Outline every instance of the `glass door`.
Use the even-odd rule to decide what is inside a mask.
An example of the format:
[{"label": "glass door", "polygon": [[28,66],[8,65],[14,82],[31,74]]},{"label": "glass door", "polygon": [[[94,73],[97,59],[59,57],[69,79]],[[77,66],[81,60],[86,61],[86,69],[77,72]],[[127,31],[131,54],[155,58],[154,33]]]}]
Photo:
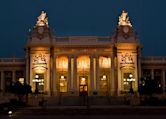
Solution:
[{"label": "glass door", "polygon": [[80,76],[79,79],[79,92],[80,96],[84,96],[88,95],[88,76]]}]

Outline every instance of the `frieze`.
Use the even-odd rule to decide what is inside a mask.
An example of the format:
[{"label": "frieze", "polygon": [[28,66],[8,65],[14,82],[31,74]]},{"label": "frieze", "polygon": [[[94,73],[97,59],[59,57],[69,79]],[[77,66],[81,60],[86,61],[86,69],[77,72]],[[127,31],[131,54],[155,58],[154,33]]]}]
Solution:
[{"label": "frieze", "polygon": [[121,57],[121,63],[119,64],[134,64],[133,58],[131,54],[125,53],[126,54],[122,54]]},{"label": "frieze", "polygon": [[46,64],[46,56],[45,55],[40,53],[40,54],[35,55],[33,58],[33,64]]}]

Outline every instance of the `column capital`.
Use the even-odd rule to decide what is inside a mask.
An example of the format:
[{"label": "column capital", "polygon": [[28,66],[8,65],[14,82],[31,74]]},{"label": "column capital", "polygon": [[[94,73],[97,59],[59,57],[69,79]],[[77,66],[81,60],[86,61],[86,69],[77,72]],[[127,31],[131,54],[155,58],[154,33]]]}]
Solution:
[{"label": "column capital", "polygon": [[75,59],[76,58],[77,60],[78,56],[79,55],[71,55],[71,57]]},{"label": "column capital", "polygon": [[95,58],[94,55],[89,55],[89,57],[90,59]]},{"label": "column capital", "polygon": [[99,57],[102,55],[95,55],[94,58],[99,59]]}]

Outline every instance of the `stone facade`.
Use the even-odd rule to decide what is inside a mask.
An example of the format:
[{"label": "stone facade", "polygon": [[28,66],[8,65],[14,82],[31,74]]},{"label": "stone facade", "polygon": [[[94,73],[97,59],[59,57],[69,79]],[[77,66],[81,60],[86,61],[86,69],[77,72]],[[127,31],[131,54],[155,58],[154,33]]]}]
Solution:
[{"label": "stone facade", "polygon": [[[142,77],[150,75],[152,80],[156,75],[160,79],[159,84],[165,93],[165,78],[166,58],[162,57],[147,57],[143,58],[141,55],[141,51],[142,47],[136,34],[132,26],[126,13],[123,10],[121,17],[119,17],[119,24],[116,30],[112,36],[106,36],[102,37],[94,36],[78,36],[58,37],[53,33],[48,24],[47,18],[44,12],[38,18],[37,23],[29,34],[25,50],[26,52],[25,59],[18,59],[14,58],[4,59],[0,59],[0,89],[7,91],[9,85],[17,80],[24,79],[24,81],[32,86],[32,91],[35,92],[43,93],[46,95],[53,95],[76,96],[82,95],[97,96],[119,96],[128,93],[131,88],[134,92],[138,92],[138,88],[140,83],[141,76]],[[22,71],[22,75],[18,76],[18,71]],[[8,67],[5,67],[7,63]]]}]

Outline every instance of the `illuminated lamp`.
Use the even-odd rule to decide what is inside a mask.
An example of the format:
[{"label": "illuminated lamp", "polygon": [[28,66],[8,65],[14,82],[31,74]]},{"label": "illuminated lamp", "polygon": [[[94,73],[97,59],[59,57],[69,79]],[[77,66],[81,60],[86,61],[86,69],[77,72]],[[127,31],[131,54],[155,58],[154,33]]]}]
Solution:
[{"label": "illuminated lamp", "polygon": [[13,112],[10,110],[8,112],[9,117],[10,116],[11,116]]},{"label": "illuminated lamp", "polygon": [[18,81],[22,84],[24,84],[24,78],[19,78],[19,80]]},{"label": "illuminated lamp", "polygon": [[105,76],[104,74],[101,79],[102,80],[106,80],[107,78],[106,74]]},{"label": "illuminated lamp", "polygon": [[82,85],[86,85],[86,81],[85,77],[82,77],[81,80],[80,84]]}]

